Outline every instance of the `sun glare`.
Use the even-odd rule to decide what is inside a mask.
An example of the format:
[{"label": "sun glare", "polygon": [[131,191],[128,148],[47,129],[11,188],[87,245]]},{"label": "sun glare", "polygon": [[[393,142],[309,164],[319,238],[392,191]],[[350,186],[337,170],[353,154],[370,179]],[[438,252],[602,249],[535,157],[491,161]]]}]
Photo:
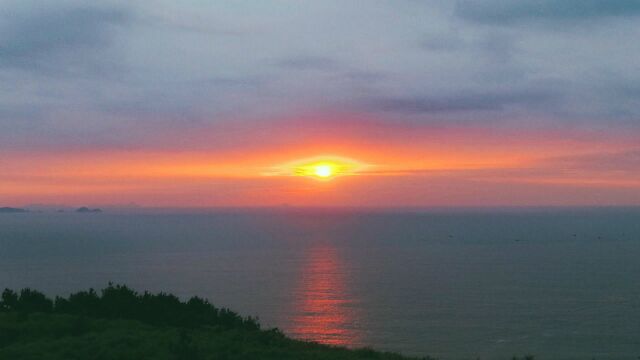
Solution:
[{"label": "sun glare", "polygon": [[334,171],[333,172],[333,167],[329,164],[319,164],[314,167],[314,172],[316,176],[323,178],[327,178],[333,175]]},{"label": "sun glare", "polygon": [[309,177],[321,180],[330,180],[338,176],[356,175],[368,166],[352,159],[337,157],[317,157],[313,158],[304,159],[285,164],[276,167],[264,175],[277,176],[294,176]]},{"label": "sun glare", "polygon": [[318,161],[313,161],[306,163],[298,164],[293,167],[294,175],[301,176],[313,177],[318,179],[327,180],[339,175],[346,175],[353,172],[353,168],[349,163],[336,161],[337,160],[322,160]]}]

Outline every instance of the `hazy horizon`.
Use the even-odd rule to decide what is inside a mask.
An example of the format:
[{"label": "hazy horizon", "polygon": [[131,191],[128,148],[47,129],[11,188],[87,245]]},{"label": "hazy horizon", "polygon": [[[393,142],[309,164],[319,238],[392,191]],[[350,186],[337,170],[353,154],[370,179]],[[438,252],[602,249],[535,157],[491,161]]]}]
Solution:
[{"label": "hazy horizon", "polygon": [[633,209],[640,208],[640,205],[615,205],[602,204],[594,205],[475,205],[465,205],[457,206],[453,205],[419,206],[377,206],[373,205],[367,206],[339,205],[297,205],[291,204],[232,206],[147,206],[136,204],[98,204],[92,203],[70,204],[44,204],[34,203],[21,205],[9,204],[0,204],[1,207],[36,210],[45,210],[49,211],[60,210],[75,210],[83,207],[99,209],[131,211],[167,211],[174,210],[181,211],[200,210],[205,211],[228,210],[300,210],[351,210],[394,211],[452,211],[465,210],[510,211],[529,210],[534,211],[541,210],[587,210],[610,209]]}]

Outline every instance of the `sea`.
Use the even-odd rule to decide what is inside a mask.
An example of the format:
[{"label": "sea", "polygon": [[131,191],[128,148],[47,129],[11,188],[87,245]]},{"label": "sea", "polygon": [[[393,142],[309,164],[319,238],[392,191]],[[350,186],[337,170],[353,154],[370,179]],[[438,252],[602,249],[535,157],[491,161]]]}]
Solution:
[{"label": "sea", "polygon": [[127,285],[139,291],[170,292],[184,298],[196,295],[208,298],[215,305],[258,318],[264,328],[276,327],[295,338],[355,348],[366,347],[417,356],[432,356],[444,359],[506,359],[531,353],[538,359],[637,359],[640,355],[640,208],[396,209],[304,209],[286,207],[269,209],[211,209],[139,211],[106,211],[102,213],[51,212],[11,214],[0,214],[0,288],[34,288],[54,297],[89,288],[101,289],[111,282]]}]

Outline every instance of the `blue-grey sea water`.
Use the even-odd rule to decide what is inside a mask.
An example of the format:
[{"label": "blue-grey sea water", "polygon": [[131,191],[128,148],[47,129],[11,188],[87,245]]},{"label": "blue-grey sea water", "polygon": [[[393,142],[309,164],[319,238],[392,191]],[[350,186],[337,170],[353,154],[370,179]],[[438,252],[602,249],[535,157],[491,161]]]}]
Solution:
[{"label": "blue-grey sea water", "polygon": [[429,355],[449,359],[506,359],[514,355],[535,354],[537,359],[636,359],[640,354],[640,209],[591,209],[479,210],[407,212],[374,212],[343,210],[280,210],[137,214],[103,213],[99,214],[49,213],[0,214],[0,288],[37,288],[52,296],[91,287],[101,288],[111,281],[129,285],[138,290],[169,291],[184,297],[195,295],[207,297],[216,305],[227,306],[246,315],[257,315],[264,326],[281,328],[291,336],[356,347],[366,346],[413,355]]}]

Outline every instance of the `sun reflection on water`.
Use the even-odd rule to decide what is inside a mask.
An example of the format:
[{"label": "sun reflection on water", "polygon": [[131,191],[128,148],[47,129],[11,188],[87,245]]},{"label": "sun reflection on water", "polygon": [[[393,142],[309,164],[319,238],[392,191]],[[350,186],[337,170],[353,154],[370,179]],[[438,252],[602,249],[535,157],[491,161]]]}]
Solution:
[{"label": "sun reflection on water", "polygon": [[291,335],[297,338],[315,341],[326,344],[349,346],[359,343],[359,337],[354,327],[357,320],[354,309],[354,299],[350,297],[344,275],[344,267],[340,260],[337,249],[329,244],[323,244],[311,248],[308,259],[303,265],[298,288],[295,294]]}]

